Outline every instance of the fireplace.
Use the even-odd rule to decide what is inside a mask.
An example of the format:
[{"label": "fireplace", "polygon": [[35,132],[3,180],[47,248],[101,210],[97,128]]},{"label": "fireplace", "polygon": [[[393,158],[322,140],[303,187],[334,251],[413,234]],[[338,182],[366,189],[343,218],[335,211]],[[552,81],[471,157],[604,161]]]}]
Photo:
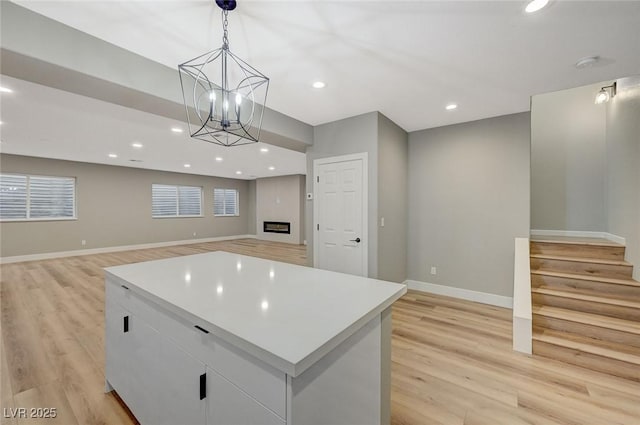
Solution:
[{"label": "fireplace", "polygon": [[287,222],[263,221],[263,231],[266,232],[271,233],[290,234],[290,224],[291,223]]}]

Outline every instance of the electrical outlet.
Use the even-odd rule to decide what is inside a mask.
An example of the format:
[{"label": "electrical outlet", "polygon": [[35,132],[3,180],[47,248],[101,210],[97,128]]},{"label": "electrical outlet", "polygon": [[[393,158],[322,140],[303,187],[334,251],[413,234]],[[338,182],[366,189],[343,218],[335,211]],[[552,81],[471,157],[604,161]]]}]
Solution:
[{"label": "electrical outlet", "polygon": [[196,237],[197,236],[197,232],[193,232],[193,237]]},{"label": "electrical outlet", "polygon": [[437,273],[437,268],[435,266],[431,266],[431,270],[430,271],[431,275],[436,275]]},{"label": "electrical outlet", "polygon": [[385,218],[383,217],[382,216],[380,226],[383,227],[385,226]]},{"label": "electrical outlet", "polygon": [[82,246],[86,246],[86,240],[82,240],[81,243]]}]

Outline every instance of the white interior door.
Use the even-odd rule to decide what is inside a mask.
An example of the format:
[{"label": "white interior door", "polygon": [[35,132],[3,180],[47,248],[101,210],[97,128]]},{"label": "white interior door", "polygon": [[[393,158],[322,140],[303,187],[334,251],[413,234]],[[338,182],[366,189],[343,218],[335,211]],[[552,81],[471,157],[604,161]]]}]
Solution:
[{"label": "white interior door", "polygon": [[367,154],[358,154],[341,157],[327,158],[314,161],[314,191],[315,195],[314,214],[315,237],[314,242],[314,267],[345,273],[367,276],[367,254],[368,250],[367,227]]}]

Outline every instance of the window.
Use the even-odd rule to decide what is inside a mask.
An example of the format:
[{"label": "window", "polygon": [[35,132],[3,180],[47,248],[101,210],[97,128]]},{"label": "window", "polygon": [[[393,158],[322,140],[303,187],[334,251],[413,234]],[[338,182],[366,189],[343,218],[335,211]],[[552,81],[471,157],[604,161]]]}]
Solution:
[{"label": "window", "polygon": [[239,212],[238,191],[234,189],[214,189],[214,216],[239,216]]},{"label": "window", "polygon": [[16,174],[0,174],[0,220],[6,221],[17,220],[48,220],[75,219],[75,178],[22,175]]},{"label": "window", "polygon": [[202,187],[183,186],[152,184],[152,215],[154,218],[175,217],[197,217],[201,216]]}]

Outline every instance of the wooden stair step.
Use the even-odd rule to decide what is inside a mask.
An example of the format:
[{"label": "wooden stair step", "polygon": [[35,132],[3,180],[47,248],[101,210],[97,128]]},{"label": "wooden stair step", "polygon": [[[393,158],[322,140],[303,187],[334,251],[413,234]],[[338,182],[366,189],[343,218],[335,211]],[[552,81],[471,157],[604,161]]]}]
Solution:
[{"label": "wooden stair step", "polygon": [[631,279],[615,278],[610,277],[589,275],[566,272],[546,270],[531,270],[532,275],[533,274],[563,278],[596,282],[618,285],[632,286],[640,288],[640,282]]},{"label": "wooden stair step", "polygon": [[625,246],[607,239],[602,238],[582,237],[560,236],[531,236],[529,241],[534,242],[549,243],[564,244],[583,245],[592,246],[615,247],[623,247]]},{"label": "wooden stair step", "polygon": [[603,276],[620,279],[630,279],[632,275],[633,267],[630,263],[620,260],[597,259],[580,257],[571,257],[552,255],[530,254],[530,265],[532,270],[549,270],[596,276]]},{"label": "wooden stair step", "polygon": [[591,338],[575,334],[538,328],[533,330],[533,339],[537,341],[543,341],[594,354],[609,358],[634,364],[640,366],[640,349],[622,344],[598,340]]},{"label": "wooden stair step", "polygon": [[533,354],[552,358],[562,361],[635,381],[640,381],[640,348],[635,348],[620,344],[595,340],[590,338],[570,333],[548,330],[534,329],[533,338]]},{"label": "wooden stair step", "polygon": [[535,304],[552,306],[572,310],[603,315],[636,321],[640,321],[640,300],[625,299],[609,295],[591,294],[587,294],[571,290],[566,290],[551,288],[532,288],[532,299]]},{"label": "wooden stair step", "polygon": [[632,267],[632,264],[622,260],[601,259],[597,258],[579,257],[566,256],[554,255],[532,254],[529,256],[532,258],[554,260],[568,261],[572,262],[611,265],[625,266]]},{"label": "wooden stair step", "polygon": [[640,338],[640,323],[622,319],[608,317],[595,314],[579,312],[548,306],[533,305],[533,313],[546,316],[573,322],[586,324],[588,325],[625,332],[636,335]]},{"label": "wooden stair step", "polygon": [[625,246],[608,241],[602,240],[598,240],[587,242],[585,241],[563,240],[558,241],[554,240],[538,240],[530,240],[530,250],[531,254],[569,256],[589,258],[598,258],[616,260],[624,260],[625,250]]},{"label": "wooden stair step", "polygon": [[532,309],[534,326],[554,330],[573,333],[596,339],[631,345],[635,347],[640,347],[640,323],[636,321],[577,311],[556,307],[534,304]]},{"label": "wooden stair step", "polygon": [[636,301],[623,299],[610,296],[599,296],[570,291],[565,291],[547,288],[532,288],[532,292],[550,295],[584,301],[597,302],[610,305],[640,309],[640,302]]}]

